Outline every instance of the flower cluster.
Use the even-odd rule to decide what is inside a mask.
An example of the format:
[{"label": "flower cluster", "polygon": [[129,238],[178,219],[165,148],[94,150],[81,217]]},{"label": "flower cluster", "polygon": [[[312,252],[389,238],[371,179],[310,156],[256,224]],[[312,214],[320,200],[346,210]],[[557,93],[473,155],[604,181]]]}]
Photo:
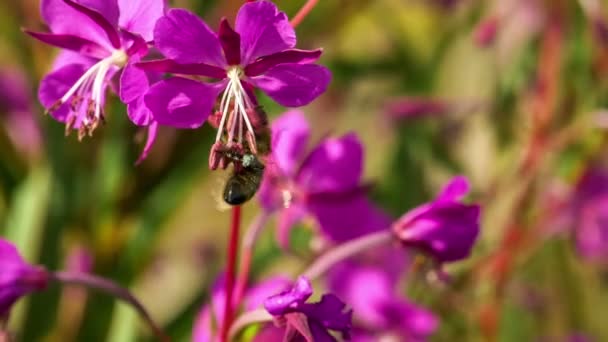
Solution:
[{"label": "flower cluster", "polygon": [[9,312],[11,307],[17,300],[26,295],[46,288],[49,280],[49,274],[44,268],[32,265],[23,260],[14,245],[4,239],[0,239],[0,322]]},{"label": "flower cluster", "polygon": [[[43,0],[41,6],[42,16],[50,29],[51,33],[24,31],[34,38],[62,49],[53,64],[51,72],[41,80],[39,92],[40,101],[54,118],[66,124],[66,134],[73,129],[77,129],[79,139],[91,134],[105,120],[104,109],[107,88],[117,89],[121,100],[126,104],[129,117],[134,124],[149,127],[148,139],[140,160],[145,158],[155,138],[158,124],[181,128],[197,128],[207,120],[213,111],[218,95],[222,94],[217,109],[219,116],[216,144],[227,145],[248,143],[248,149],[257,153],[257,130],[251,113],[257,106],[254,89],[258,88],[282,105],[293,107],[306,105],[325,91],[330,80],[328,69],[313,63],[321,56],[321,49],[311,51],[295,49],[296,35],[284,14],[270,1],[257,1],[243,5],[237,16],[234,30],[226,19],[222,19],[218,33],[213,32],[204,22],[191,12],[181,9],[166,10],[164,0],[105,1]],[[152,50],[162,53],[167,59],[144,61]],[[207,83],[194,80],[197,75],[215,80]],[[112,78],[120,73],[118,85],[113,85]],[[163,79],[162,75],[168,73],[180,76]]]},{"label": "flower cluster", "polygon": [[[154,142],[159,124],[184,129],[196,129],[207,122],[218,129],[209,157],[209,169],[227,169],[232,163],[232,176],[226,184],[224,198],[227,203],[239,206],[257,193],[265,217],[278,216],[277,243],[288,250],[291,228],[310,217],[324,242],[317,260],[294,281],[287,278],[271,278],[246,291],[250,259],[241,261],[244,277],[234,284],[235,262],[230,257],[226,277],[220,277],[211,291],[211,304],[200,311],[194,330],[194,341],[210,341],[239,333],[232,313],[242,308],[242,316],[261,314],[263,324],[253,340],[336,341],[336,336],[361,341],[388,339],[424,341],[438,328],[439,320],[434,314],[405,297],[398,288],[413,263],[411,255],[420,252],[433,261],[433,270],[438,270],[442,264],[461,260],[469,256],[479,233],[480,206],[461,202],[470,189],[465,177],[453,178],[436,198],[394,219],[371,201],[368,193],[371,188],[363,179],[364,147],[355,132],[338,137],[326,136],[313,145],[311,141],[312,130],[302,111],[290,110],[270,123],[256,96],[257,89],[282,106],[297,107],[307,105],[325,92],[331,79],[329,69],[316,64],[322,53],[322,49],[308,50],[296,49],[296,33],[285,14],[268,0],[248,1],[238,11],[233,25],[223,17],[216,32],[193,13],[184,9],[167,9],[163,0],[42,0],[41,11],[51,33],[25,31],[33,38],[62,49],[40,86],[39,97],[49,114],[66,125],[66,134],[77,129],[79,139],[91,134],[105,119],[104,108],[108,89],[117,92],[133,124],[148,128],[148,139],[139,160],[145,158]],[[44,286],[45,272],[24,263],[12,248],[7,247],[0,265],[0,292],[1,316],[17,298]],[[132,300],[132,296],[104,280],[58,273],[54,277],[69,282],[90,282],[115,292],[118,298]],[[444,106],[421,102],[405,112],[445,112]],[[323,281],[328,291],[316,302],[309,302],[316,281]],[[234,207],[237,232],[230,240],[238,242],[239,207]],[[135,305],[155,331],[159,331],[142,307]],[[252,248],[257,233],[253,233],[248,245]],[[251,257],[252,250],[245,250],[240,254]],[[236,258],[235,246],[230,252]]]}]

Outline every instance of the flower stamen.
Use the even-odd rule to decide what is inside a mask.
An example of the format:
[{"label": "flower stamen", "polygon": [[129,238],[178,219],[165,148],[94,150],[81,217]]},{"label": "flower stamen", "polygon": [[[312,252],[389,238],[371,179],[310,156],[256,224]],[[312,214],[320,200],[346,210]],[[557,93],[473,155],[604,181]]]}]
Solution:
[{"label": "flower stamen", "polygon": [[121,67],[126,64],[128,57],[125,51],[121,50],[116,50],[110,56],[103,59],[91,66],[66,92],[61,98],[48,109],[47,113],[56,111],[64,104],[71,100],[69,108],[70,111],[65,120],[66,126],[66,136],[73,128],[78,128],[78,137],[80,141],[86,135],[90,136],[97,126],[105,121],[102,104],[105,89],[104,85],[107,80],[108,75],[113,67]]},{"label": "flower stamen", "polygon": [[[254,130],[248,115],[248,110],[255,108],[253,102],[245,90],[241,82],[241,78],[244,73],[241,67],[236,66],[231,68],[227,71],[228,83],[221,99],[219,109],[221,113],[221,118],[216,137],[216,143],[221,143],[223,134],[227,134],[225,143],[228,147],[234,143],[241,145],[245,139],[246,140],[250,150],[255,153],[257,149]],[[244,127],[246,125],[246,132]]]}]

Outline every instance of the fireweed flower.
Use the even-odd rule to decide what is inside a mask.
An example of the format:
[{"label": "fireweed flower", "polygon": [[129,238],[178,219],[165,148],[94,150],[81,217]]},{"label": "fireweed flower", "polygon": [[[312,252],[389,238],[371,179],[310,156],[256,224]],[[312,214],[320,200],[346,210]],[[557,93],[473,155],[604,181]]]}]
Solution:
[{"label": "fireweed flower", "polygon": [[[210,342],[214,341],[214,332],[224,323],[225,285],[225,280],[224,276],[220,276],[215,282],[211,291],[211,303],[204,306],[199,312],[194,326],[193,337],[193,342]],[[250,288],[245,291],[242,302],[244,311],[253,310],[262,307],[264,300],[272,295],[289,288],[291,281],[286,278],[277,276],[259,283],[255,286]]]},{"label": "fireweed flower", "polygon": [[221,80],[213,84],[203,83],[181,77],[175,77],[162,81],[151,87],[145,98],[146,103],[159,123],[182,128],[196,128],[203,124],[210,114],[219,94],[223,91],[219,105],[219,119],[216,144],[222,144],[222,135],[227,132],[227,144],[247,140],[251,151],[256,151],[255,133],[250,114],[257,106],[253,90],[256,86],[281,105],[295,107],[308,104],[325,91],[330,80],[330,72],[324,67],[313,64],[321,55],[321,50],[308,51],[295,49],[296,35],[287,18],[272,2],[262,0],[244,4],[237,13],[234,31],[226,19],[222,20],[217,34],[193,13],[182,9],[172,9],[156,23],[154,34],[155,45],[167,59],[140,63],[140,67],[148,70],[185,75],[208,77]]},{"label": "fireweed flower", "polygon": [[7,315],[12,305],[21,297],[33,292],[42,290],[46,288],[49,278],[47,271],[41,267],[31,265],[24,261],[13,244],[6,240],[0,238],[0,318]]},{"label": "fireweed flower", "polygon": [[337,341],[327,330],[340,332],[344,339],[349,339],[352,325],[352,310],[345,310],[345,304],[333,294],[325,294],[318,303],[305,303],[313,293],[312,285],[305,277],[299,277],[291,289],[272,296],[264,301],[264,306],[269,313],[274,316],[278,324],[285,327],[284,340],[293,340],[286,338],[300,336],[311,342]]},{"label": "fireweed flower", "polygon": [[408,212],[395,222],[392,228],[394,232],[404,245],[417,248],[431,256],[439,263],[457,261],[468,257],[479,232],[479,224],[480,206],[460,203],[460,199],[469,192],[469,182],[463,177],[455,177],[447,184],[437,198],[432,202],[424,204]]},{"label": "fireweed flower", "polygon": [[597,165],[592,165],[582,176],[576,186],[576,189],[572,197],[570,207],[570,221],[573,226],[573,233],[577,252],[580,256],[589,261],[604,264],[608,264],[608,171],[604,168]]},{"label": "fireweed flower", "polygon": [[345,241],[369,232],[389,228],[391,220],[372,206],[365,194],[365,187],[360,184],[363,168],[363,147],[356,135],[351,133],[338,138],[325,138],[308,153],[307,148],[310,135],[310,128],[302,112],[294,109],[282,115],[272,123],[271,153],[259,192],[259,198],[263,208],[278,215],[278,241],[285,248],[288,244],[290,228],[309,215],[315,219],[325,237],[334,242]]},{"label": "fireweed flower", "polygon": [[[153,26],[158,18],[165,12],[165,0],[146,0],[43,0],[41,4],[41,14],[52,33],[25,31],[30,35],[43,42],[63,49],[54,62],[51,72],[42,79],[39,91],[39,99],[51,115],[57,120],[66,124],[66,134],[72,129],[78,130],[79,139],[92,133],[99,123],[104,121],[103,107],[105,103],[106,87],[111,86],[111,80],[121,68],[140,60],[148,51],[147,41],[151,41]],[[142,118],[142,103],[120,85],[121,99],[127,103],[130,119],[138,125],[151,125],[150,117]],[[144,77],[139,74],[133,77]],[[129,75],[122,75],[123,79]]]},{"label": "fireweed flower", "polygon": [[401,297],[397,292],[400,272],[394,272],[392,263],[404,257],[394,251],[390,253],[385,253],[372,264],[368,262],[350,261],[344,262],[334,267],[328,275],[329,290],[343,298],[352,307],[354,314],[352,340],[356,342],[384,340],[383,339],[399,341],[425,341],[437,328],[438,320],[433,313],[416,305]]},{"label": "fireweed flower", "polygon": [[39,126],[35,119],[30,95],[30,91],[26,76],[23,70],[15,65],[12,65],[0,68],[0,111],[1,119],[4,125],[6,133],[19,152],[21,152],[28,156],[35,157],[40,153],[42,140],[42,135]]}]

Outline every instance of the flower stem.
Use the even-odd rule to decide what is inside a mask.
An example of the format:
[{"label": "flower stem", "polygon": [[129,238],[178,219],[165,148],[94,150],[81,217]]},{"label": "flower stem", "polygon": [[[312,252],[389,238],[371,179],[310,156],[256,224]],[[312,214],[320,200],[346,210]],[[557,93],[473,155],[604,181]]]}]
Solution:
[{"label": "flower stem", "polygon": [[392,230],[387,229],[387,230],[362,236],[339,245],[331,249],[317,259],[308,269],[304,271],[302,275],[306,277],[311,281],[325,273],[326,271],[337,263],[364,251],[393,241],[394,236]]},{"label": "flower stem", "polygon": [[232,206],[232,213],[230,233],[227,254],[227,264],[225,290],[226,294],[224,308],[224,319],[221,327],[220,336],[220,341],[224,342],[228,342],[228,333],[233,317],[233,294],[236,272],[236,263],[238,251],[239,234],[241,215],[241,206]]},{"label": "flower stem", "polygon": [[246,232],[243,238],[241,250],[240,267],[235,286],[233,303],[240,303],[248,282],[252,259],[255,245],[262,230],[265,226],[271,214],[263,210],[252,222]]},{"label": "flower stem", "polygon": [[85,273],[79,272],[59,271],[51,274],[52,279],[63,284],[72,284],[81,285],[87,288],[97,290],[108,294],[122,300],[133,307],[145,321],[159,340],[165,342],[169,342],[170,338],[163,331],[153,320],[145,308],[129,290],[119,285],[108,279]]},{"label": "flower stem", "polygon": [[312,10],[316,5],[318,2],[318,0],[307,0],[307,1],[304,5],[291,20],[290,23],[294,28],[298,26],[306,17]]}]

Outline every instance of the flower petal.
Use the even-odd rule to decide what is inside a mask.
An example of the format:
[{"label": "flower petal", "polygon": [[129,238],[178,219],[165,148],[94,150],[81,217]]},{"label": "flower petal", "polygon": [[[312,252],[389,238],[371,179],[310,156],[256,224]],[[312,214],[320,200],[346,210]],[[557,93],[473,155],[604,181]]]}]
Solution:
[{"label": "flower petal", "polygon": [[242,64],[246,65],[260,57],[273,54],[288,49],[293,48],[296,44],[296,36],[293,27],[291,26],[285,13],[279,11],[275,4],[271,2],[262,0],[263,1],[248,2],[241,7],[237,15],[235,26],[236,31],[241,35],[241,48]]},{"label": "flower petal", "polygon": [[299,184],[306,188],[308,192],[318,193],[325,192],[348,192],[354,188],[358,188],[363,168],[363,147],[355,133],[349,133],[340,138],[328,138],[318,145],[310,154],[302,165],[297,178]]},{"label": "flower petal", "polygon": [[147,107],[144,100],[144,96],[143,95],[126,104],[127,106],[127,113],[131,122],[139,126],[147,126],[153,123],[154,121],[152,113]]},{"label": "flower petal", "polygon": [[351,198],[345,198],[339,201],[333,201],[329,202],[325,201],[309,200],[307,207],[316,219],[323,234],[330,240],[336,242],[341,242],[350,240],[363,235],[390,228],[391,218],[373,205],[365,195],[358,195]]},{"label": "flower petal", "polygon": [[78,64],[83,65],[87,69],[91,67],[94,63],[99,60],[84,56],[82,54],[69,50],[61,50],[57,55],[54,60],[52,65],[51,70],[57,70],[67,65],[74,64]]},{"label": "flower petal", "polygon": [[[63,0],[66,4],[76,10],[90,18],[94,22],[104,31],[107,37],[114,48],[117,49],[121,46],[120,38],[117,29],[117,17],[114,19],[114,14],[118,15],[116,0],[102,2],[101,6],[90,7],[71,0]],[[84,0],[94,5],[99,5],[98,1],[94,0]],[[105,17],[107,15],[111,16],[110,21]],[[112,11],[116,9],[116,13]]]},{"label": "flower petal", "polygon": [[192,342],[212,342],[213,340],[211,311],[209,305],[205,305],[199,312],[196,318],[194,325],[194,330],[192,336]]},{"label": "flower petal", "polygon": [[315,334],[313,330],[313,335],[315,335],[315,341],[320,341],[317,334],[324,335],[323,332],[331,337],[326,330],[330,330],[339,331],[345,339],[349,339],[350,331],[352,327],[352,310],[346,310],[346,304],[333,294],[329,293],[330,294],[324,294],[319,302],[310,304],[305,304],[302,309],[302,312],[308,317],[309,321],[315,321],[322,329]]},{"label": "flower petal", "polygon": [[170,73],[186,75],[193,75],[204,76],[221,79],[225,78],[226,74],[225,70],[214,66],[203,63],[184,64],[175,62],[174,60],[168,59],[164,59],[160,60],[156,60],[137,63],[138,67],[145,70],[166,73]]},{"label": "flower petal", "polygon": [[299,222],[304,218],[307,212],[305,208],[297,204],[292,204],[289,208],[285,208],[279,212],[276,234],[277,242],[281,248],[286,250],[289,248],[290,236],[291,229]]},{"label": "flower petal", "polygon": [[313,63],[318,60],[323,51],[322,49],[312,50],[307,50],[291,49],[263,57],[245,67],[245,74],[250,77],[262,74],[276,65],[285,63],[306,64]]},{"label": "flower petal", "polygon": [[[133,64],[128,64],[123,70],[120,79],[119,92],[119,96],[122,102],[129,103],[144,95],[149,88],[149,82],[145,71],[141,70]],[[139,123],[136,121],[133,123],[146,125],[148,123]]]},{"label": "flower petal", "polygon": [[272,145],[272,160],[284,175],[290,176],[294,174],[296,168],[302,160],[310,135],[310,127],[302,111],[296,110],[291,110],[286,112],[276,119],[272,124],[272,137],[271,141]]},{"label": "flower petal", "polygon": [[[116,27],[118,16],[118,8],[115,0],[104,1],[100,0],[95,0],[81,1],[82,5],[89,7],[89,12],[93,11],[98,14],[97,19],[105,22],[105,29],[94,19],[89,15],[78,10],[71,6],[65,0],[42,0],[41,5],[41,13],[43,18],[54,34],[68,34],[78,36],[91,41],[95,42],[106,49],[111,50],[116,42],[112,43],[118,36],[113,27]],[[117,37],[110,39],[107,32],[110,26]],[[84,6],[78,5],[80,9]]]},{"label": "flower petal", "polygon": [[469,192],[470,186],[468,181],[466,177],[461,176],[457,176],[452,179],[442,190],[436,201],[456,201],[460,199],[464,196]]},{"label": "flower petal", "polygon": [[301,306],[313,293],[312,285],[306,277],[300,276],[291,288],[269,297],[264,302],[264,307],[270,314],[275,316],[282,315]]},{"label": "flower petal", "polygon": [[[72,86],[85,72],[85,66],[76,64],[71,64],[65,66],[46,75],[41,81],[38,93],[39,99],[43,106],[48,109],[56,103]],[[67,116],[69,112],[69,103],[64,103],[62,106],[50,113],[52,117],[61,122],[65,122]]]},{"label": "flower petal", "polygon": [[174,77],[169,79],[161,81],[152,86],[144,98],[145,103],[153,114],[154,118],[158,123],[179,128],[196,128],[201,126],[211,113],[211,111],[221,87],[204,84],[199,82],[179,77]]},{"label": "flower petal", "polygon": [[[155,141],[158,129],[158,123],[156,122],[152,122],[148,127],[147,137],[146,142],[142,151],[135,164],[137,165],[147,158],[148,154],[152,147]],[[139,98],[141,99],[138,99],[139,102],[143,102],[143,98]]]},{"label": "flower petal", "polygon": [[281,276],[277,276],[266,280],[247,290],[245,297],[243,299],[244,306],[247,311],[256,309],[262,306],[265,300],[269,297],[288,289],[292,283],[290,279]]},{"label": "flower petal", "polygon": [[25,33],[47,44],[57,47],[74,51],[80,54],[90,57],[100,59],[109,56],[109,52],[98,44],[89,40],[72,35],[56,34],[51,34],[26,30],[24,30]]},{"label": "flower petal", "polygon": [[204,63],[223,68],[227,65],[222,54],[222,49],[216,34],[198,17],[194,14],[184,9],[171,9],[166,14],[157,21],[154,31],[154,35],[155,45],[167,58],[172,59],[179,63]]},{"label": "flower petal", "polygon": [[250,78],[253,84],[261,89],[274,100],[283,106],[292,107],[296,107],[303,106],[311,102],[326,91],[328,85],[331,79],[331,74],[329,70],[322,66],[311,64],[304,64],[287,63],[280,64],[270,69],[264,74]]},{"label": "flower petal", "polygon": [[158,19],[164,15],[166,4],[166,0],[118,0],[118,6],[120,10],[120,16],[118,21],[119,27],[130,32],[141,35],[146,41],[151,41],[153,38],[153,33],[154,27]]},{"label": "flower petal", "polygon": [[220,23],[220,27],[218,33],[219,39],[228,65],[239,65],[241,61],[240,46],[240,35],[234,31],[228,22],[227,18],[223,18]]},{"label": "flower petal", "polygon": [[116,27],[118,23],[119,15],[119,9],[118,5],[117,0],[62,0],[65,2],[72,2],[78,5],[85,7],[98,13],[107,21],[113,26]]}]

